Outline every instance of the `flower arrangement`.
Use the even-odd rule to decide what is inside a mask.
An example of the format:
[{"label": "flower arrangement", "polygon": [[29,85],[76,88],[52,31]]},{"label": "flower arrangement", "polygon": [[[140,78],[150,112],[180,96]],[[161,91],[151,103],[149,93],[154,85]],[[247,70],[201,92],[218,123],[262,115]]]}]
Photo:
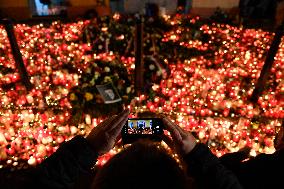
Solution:
[{"label": "flower arrangement", "polygon": [[[92,117],[99,117],[117,113],[121,110],[122,106],[129,103],[132,98],[134,94],[134,86],[131,81],[133,81],[132,77],[128,72],[124,65],[119,59],[106,60],[100,59],[96,59],[81,75],[78,85],[72,88],[69,93],[69,98],[73,108],[71,113],[76,117],[73,117],[73,122],[80,122],[80,118],[82,117],[82,113],[88,114]],[[122,99],[122,101],[115,103],[109,104],[105,104],[102,97],[99,93],[96,87],[97,85],[101,85],[111,83],[116,89]]]}]

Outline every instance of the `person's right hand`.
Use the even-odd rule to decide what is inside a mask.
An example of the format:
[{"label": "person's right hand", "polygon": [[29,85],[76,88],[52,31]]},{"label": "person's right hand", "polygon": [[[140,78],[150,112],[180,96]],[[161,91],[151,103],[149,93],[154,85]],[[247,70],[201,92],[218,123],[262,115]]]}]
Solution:
[{"label": "person's right hand", "polygon": [[191,152],[195,146],[196,146],[197,142],[195,138],[191,133],[184,130],[180,127],[174,123],[167,117],[163,117],[163,122],[165,129],[169,131],[171,135],[171,139],[165,135],[164,136],[164,141],[168,146],[173,147],[177,150],[176,151],[182,155],[185,155]]},{"label": "person's right hand", "polygon": [[115,116],[113,116],[105,120],[96,127],[92,129],[90,133],[86,138],[86,139],[92,147],[94,151],[98,153],[98,155],[102,155],[106,153],[113,148],[115,144],[118,140],[119,135],[122,129],[128,118],[129,112],[129,110],[124,110],[119,114]]}]

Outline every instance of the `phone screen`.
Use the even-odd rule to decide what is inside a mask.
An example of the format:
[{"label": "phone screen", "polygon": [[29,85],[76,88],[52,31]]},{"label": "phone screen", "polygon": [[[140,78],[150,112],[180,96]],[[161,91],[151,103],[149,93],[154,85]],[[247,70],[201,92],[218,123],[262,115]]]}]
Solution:
[{"label": "phone screen", "polygon": [[123,139],[128,140],[135,140],[141,138],[159,139],[159,135],[163,134],[163,131],[162,120],[158,118],[130,118],[132,119],[128,119],[127,123],[124,126],[122,130],[122,133]]}]

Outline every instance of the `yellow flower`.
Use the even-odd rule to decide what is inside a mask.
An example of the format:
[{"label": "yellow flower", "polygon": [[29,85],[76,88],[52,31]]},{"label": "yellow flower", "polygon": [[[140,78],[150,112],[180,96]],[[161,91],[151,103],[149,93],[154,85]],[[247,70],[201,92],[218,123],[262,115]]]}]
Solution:
[{"label": "yellow flower", "polygon": [[104,82],[107,83],[108,82],[112,82],[112,81],[111,77],[107,76],[104,77]]},{"label": "yellow flower", "polygon": [[91,93],[87,92],[85,94],[85,98],[88,102],[89,101],[93,99],[93,95]]},{"label": "yellow flower", "polygon": [[71,101],[77,100],[77,96],[73,93],[71,93],[70,98]]}]

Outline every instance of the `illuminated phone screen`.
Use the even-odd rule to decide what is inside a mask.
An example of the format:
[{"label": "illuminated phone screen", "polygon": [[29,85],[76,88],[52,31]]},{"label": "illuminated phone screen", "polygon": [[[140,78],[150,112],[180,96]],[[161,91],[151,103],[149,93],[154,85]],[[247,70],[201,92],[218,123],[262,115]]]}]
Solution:
[{"label": "illuminated phone screen", "polygon": [[153,120],[128,120],[128,121],[127,125],[128,123],[127,132],[129,134],[153,134],[153,129],[152,131],[153,124]]},{"label": "illuminated phone screen", "polygon": [[128,119],[127,123],[124,126],[122,130],[122,136],[125,141],[132,141],[142,138],[158,139],[161,137],[159,136],[163,134],[162,120],[158,118],[130,118],[132,119]]}]

